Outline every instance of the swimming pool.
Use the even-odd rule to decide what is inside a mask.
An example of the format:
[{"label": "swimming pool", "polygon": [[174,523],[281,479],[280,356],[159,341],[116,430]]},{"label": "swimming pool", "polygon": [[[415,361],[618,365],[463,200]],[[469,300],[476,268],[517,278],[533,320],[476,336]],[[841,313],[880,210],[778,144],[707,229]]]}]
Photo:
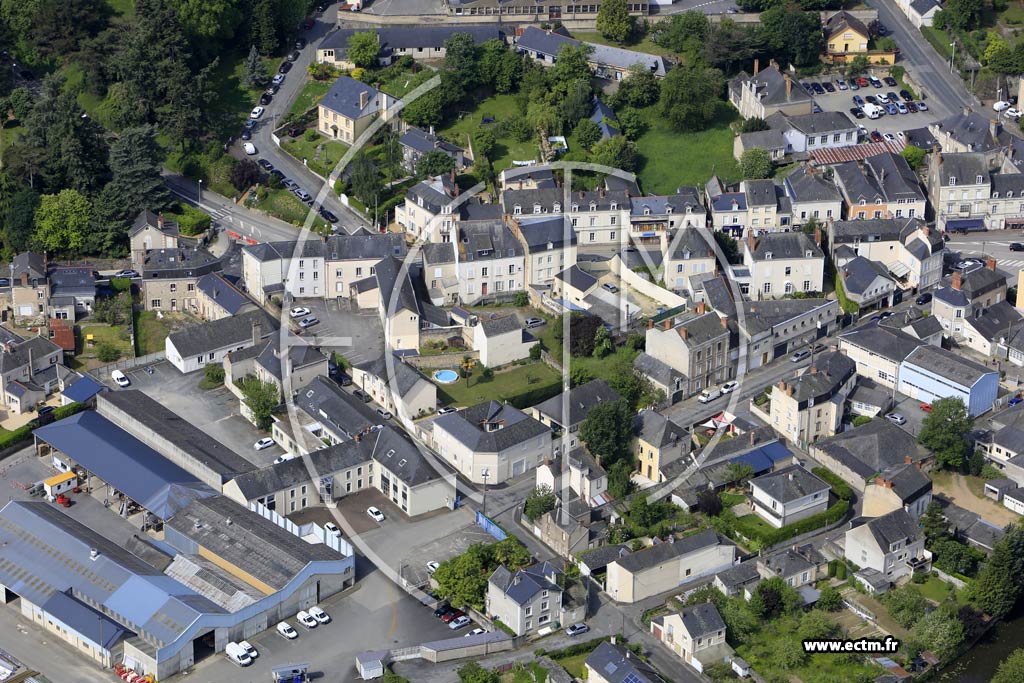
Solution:
[{"label": "swimming pool", "polygon": [[453,370],[446,369],[433,372],[433,378],[438,382],[444,384],[450,384],[456,382],[458,379],[458,374]]}]

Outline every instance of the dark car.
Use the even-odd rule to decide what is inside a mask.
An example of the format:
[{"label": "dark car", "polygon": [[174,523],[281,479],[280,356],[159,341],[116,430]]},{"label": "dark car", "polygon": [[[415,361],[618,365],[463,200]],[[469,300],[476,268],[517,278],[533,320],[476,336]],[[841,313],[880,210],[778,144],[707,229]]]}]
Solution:
[{"label": "dark car", "polygon": [[889,31],[884,25],[880,24],[878,26],[878,34],[882,36],[888,35]]},{"label": "dark car", "polygon": [[894,77],[887,76],[882,79],[885,84],[890,87],[894,87],[898,84]]},{"label": "dark car", "polygon": [[371,397],[361,390],[357,389],[353,393],[354,396],[359,399],[366,403],[370,402]]},{"label": "dark car", "polygon": [[885,319],[892,316],[893,315],[892,311],[885,311],[881,313],[880,313],[879,317],[884,320]]},{"label": "dark car", "polygon": [[915,102],[911,101],[907,101],[905,105],[910,113],[918,113],[918,108]]},{"label": "dark car", "polygon": [[817,82],[811,82],[810,85],[816,94],[824,94],[825,90],[821,84]]},{"label": "dark car", "polygon": [[1024,244],[1015,242],[1009,245],[1009,251],[1024,251]]},{"label": "dark car", "polygon": [[466,616],[464,612],[458,609],[455,609],[448,612],[442,616],[442,622],[448,623],[460,617]]},{"label": "dark car", "polygon": [[296,39],[295,44],[295,48],[298,50],[304,49],[307,44],[307,40],[301,37]]},{"label": "dark car", "polygon": [[296,49],[287,55],[287,59],[289,62],[293,62],[297,61],[300,56],[300,52]]},{"label": "dark car", "polygon": [[264,158],[260,158],[257,162],[260,167],[269,172],[274,170],[273,164]]},{"label": "dark car", "polygon": [[882,135],[876,130],[870,132],[869,137],[874,142],[881,142],[883,139]]},{"label": "dark car", "polygon": [[322,218],[329,223],[337,223],[339,219],[334,213],[329,210],[325,208],[321,207],[319,212]]},{"label": "dark car", "polygon": [[825,81],[822,85],[825,91],[833,94],[836,90],[835,86],[830,82]]},{"label": "dark car", "polygon": [[280,65],[279,70],[279,74],[287,74],[291,70],[293,66],[291,62],[285,61]]},{"label": "dark car", "polygon": [[315,24],[315,18],[307,18],[303,24],[303,28],[306,30],[312,29]]},{"label": "dark car", "polygon": [[280,84],[272,84],[267,87],[265,91],[268,94],[273,95],[277,93],[280,88]]},{"label": "dark car", "polygon": [[259,100],[260,105],[265,106],[270,104],[273,98],[272,94],[265,92],[261,96]]},{"label": "dark car", "polygon": [[251,140],[252,134],[251,129],[247,128],[244,128],[240,136],[241,140],[247,141]]},{"label": "dark car", "polygon": [[861,119],[865,117],[864,112],[858,107],[854,107],[849,110],[851,114],[857,119]]},{"label": "dark car", "polygon": [[919,296],[914,302],[918,305],[923,305],[929,303],[932,299],[932,293],[924,293]]},{"label": "dark car", "polygon": [[448,611],[454,611],[447,600],[439,604],[437,608],[434,611],[434,617],[440,618],[444,616]]},{"label": "dark car", "polygon": [[865,103],[865,99],[859,95],[853,95],[852,98],[853,103],[858,106],[863,106]]},{"label": "dark car", "polygon": [[54,413],[55,409],[53,406],[42,406],[38,409],[37,418],[33,421],[40,426],[44,426],[53,422],[56,417]]},{"label": "dark car", "polygon": [[866,102],[871,104],[878,105],[878,100],[876,96],[872,95],[868,95],[865,99],[866,99]]},{"label": "dark car", "polygon": [[900,97],[906,102],[912,102],[913,98],[908,90],[902,88],[899,92]]},{"label": "dark car", "polygon": [[338,383],[342,386],[351,386],[352,382],[351,377],[346,374],[340,373],[337,378]]},{"label": "dark car", "polygon": [[272,176],[274,176],[279,179],[283,180],[285,176],[283,172],[277,169],[273,169],[268,173]]},{"label": "dark car", "polygon": [[12,284],[9,278],[0,278],[0,287],[8,287]]},{"label": "dark car", "polygon": [[899,102],[900,98],[897,94],[893,92],[886,93],[890,103],[895,103]]}]

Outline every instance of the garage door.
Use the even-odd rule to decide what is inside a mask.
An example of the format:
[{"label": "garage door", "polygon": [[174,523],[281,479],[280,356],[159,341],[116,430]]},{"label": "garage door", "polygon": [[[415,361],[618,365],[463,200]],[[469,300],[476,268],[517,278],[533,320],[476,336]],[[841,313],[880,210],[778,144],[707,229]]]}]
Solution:
[{"label": "garage door", "polygon": [[522,459],[513,463],[512,468],[512,476],[516,477],[523,474],[525,471],[526,464],[526,460]]},{"label": "garage door", "polygon": [[33,315],[34,311],[33,306],[29,305],[21,305],[18,310],[20,316],[29,316]]}]

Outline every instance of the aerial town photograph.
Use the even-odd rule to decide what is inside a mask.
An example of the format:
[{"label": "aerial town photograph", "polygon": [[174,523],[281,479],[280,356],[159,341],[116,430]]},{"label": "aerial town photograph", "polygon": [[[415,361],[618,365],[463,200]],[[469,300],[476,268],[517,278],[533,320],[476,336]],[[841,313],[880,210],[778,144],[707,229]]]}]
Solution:
[{"label": "aerial town photograph", "polygon": [[559,6],[540,0],[0,0],[0,683],[1024,683],[1024,299],[1024,0],[600,0]]}]

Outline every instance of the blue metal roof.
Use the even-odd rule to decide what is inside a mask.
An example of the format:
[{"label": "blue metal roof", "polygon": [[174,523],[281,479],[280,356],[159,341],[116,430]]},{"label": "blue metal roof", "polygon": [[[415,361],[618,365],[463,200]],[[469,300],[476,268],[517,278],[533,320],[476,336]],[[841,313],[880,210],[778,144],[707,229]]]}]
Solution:
[{"label": "blue metal roof", "polygon": [[115,488],[161,519],[167,519],[194,499],[214,496],[217,492],[128,433],[93,411],[85,411],[33,431],[36,436]]},{"label": "blue metal roof", "polygon": [[80,402],[84,402],[92,398],[103,390],[104,386],[85,374],[70,386],[62,392],[63,396],[73,401]]},{"label": "blue metal roof", "polygon": [[83,638],[99,645],[101,649],[108,650],[124,636],[134,634],[112,619],[75,598],[71,594],[71,588],[64,592],[56,592],[41,606],[43,610]]},{"label": "blue metal roof", "polygon": [[730,462],[739,462],[751,465],[754,469],[755,473],[763,472],[771,469],[775,462],[792,456],[792,452],[784,445],[780,442],[776,441],[758,447],[731,460]]}]

